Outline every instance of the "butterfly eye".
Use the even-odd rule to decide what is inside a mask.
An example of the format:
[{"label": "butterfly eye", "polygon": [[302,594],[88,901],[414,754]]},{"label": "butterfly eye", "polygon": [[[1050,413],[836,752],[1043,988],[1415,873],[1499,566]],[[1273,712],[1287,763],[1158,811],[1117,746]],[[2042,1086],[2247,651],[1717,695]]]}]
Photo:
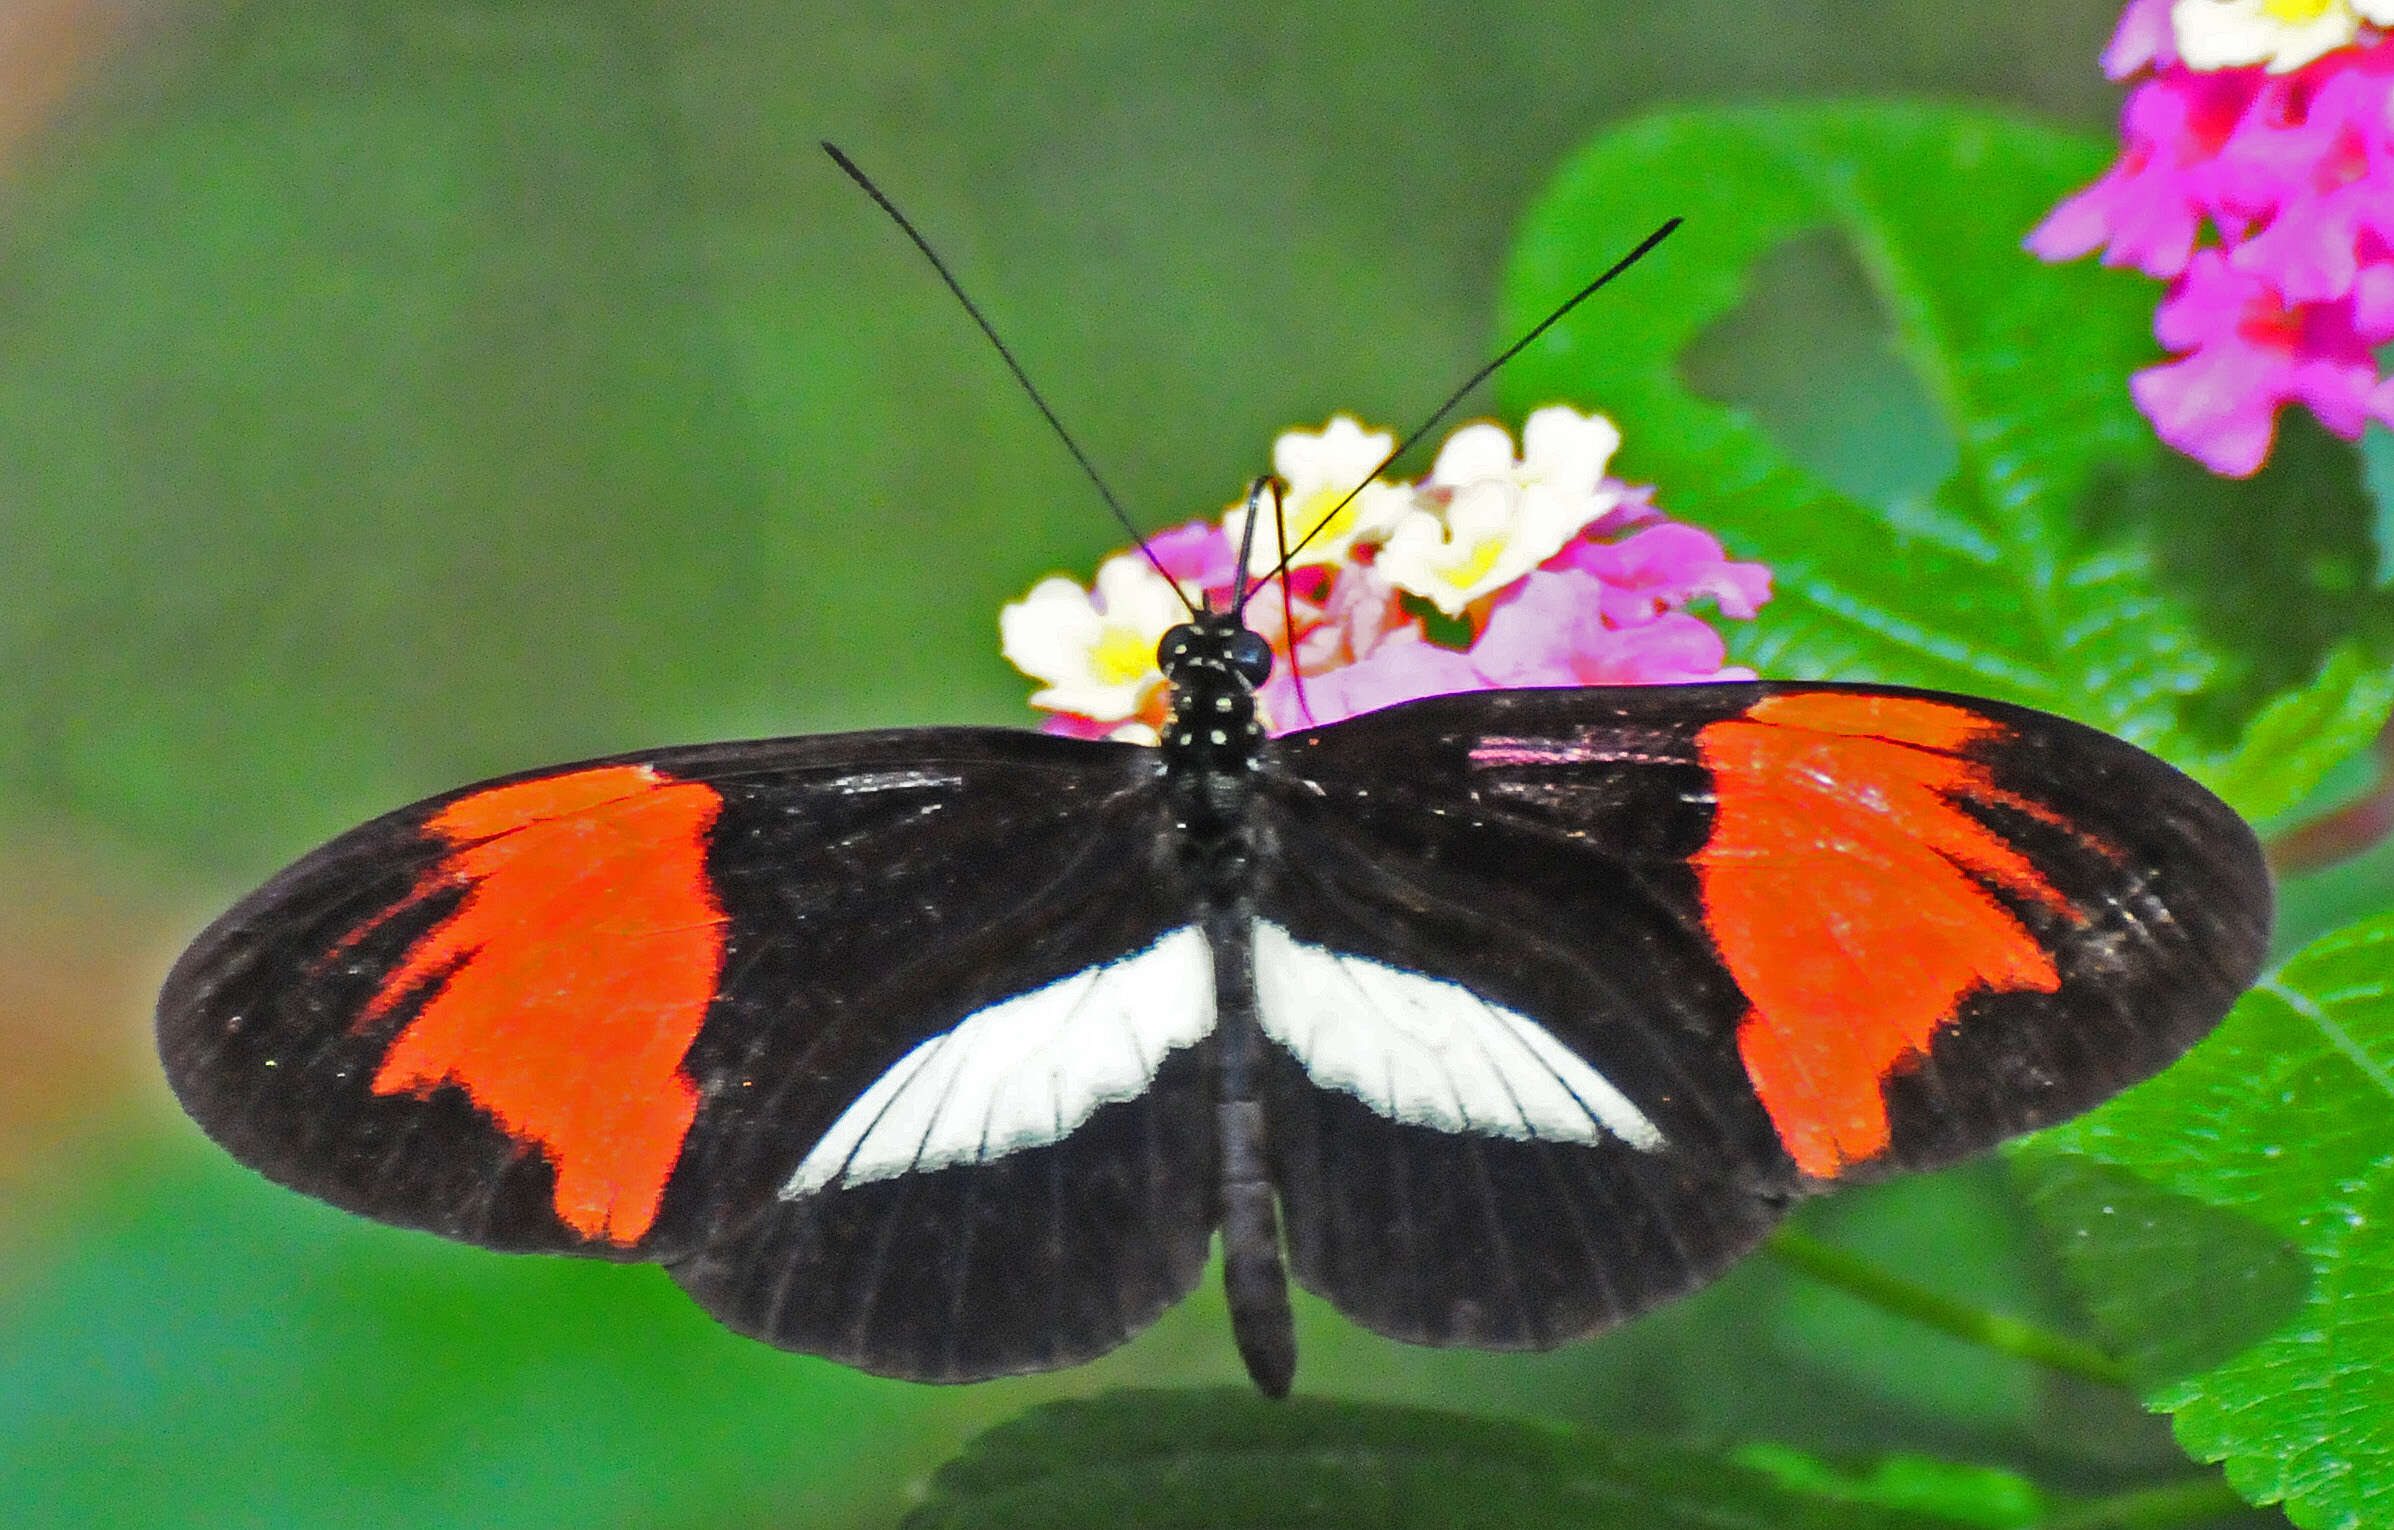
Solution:
[{"label": "butterfly eye", "polygon": [[1272,656],[1269,646],[1262,637],[1252,631],[1240,630],[1232,639],[1229,655],[1232,666],[1251,689],[1262,686],[1272,673]]},{"label": "butterfly eye", "polygon": [[1200,635],[1196,626],[1184,623],[1169,628],[1160,640],[1157,652],[1157,667],[1168,677],[1177,678],[1195,651]]}]

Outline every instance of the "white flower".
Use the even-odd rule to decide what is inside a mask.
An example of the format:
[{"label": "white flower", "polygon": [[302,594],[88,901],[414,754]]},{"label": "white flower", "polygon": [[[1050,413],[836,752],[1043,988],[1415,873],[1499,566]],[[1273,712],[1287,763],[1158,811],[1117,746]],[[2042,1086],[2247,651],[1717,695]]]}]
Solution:
[{"label": "white flower", "polygon": [[2359,23],[2394,24],[2394,0],[2175,0],[2170,15],[2178,52],[2191,68],[2208,70],[2264,63],[2272,73],[2290,72],[2356,40]]},{"label": "white flower", "polygon": [[1483,422],[1462,427],[1448,438],[1435,461],[1428,483],[1434,487],[1457,488],[1488,478],[1511,478],[1517,466],[1511,436],[1499,425]]},{"label": "white flower", "polygon": [[1620,442],[1619,430],[1603,415],[1582,415],[1567,406],[1552,406],[1534,412],[1524,424],[1524,460],[1515,461],[1511,438],[1500,426],[1482,422],[1457,430],[1441,450],[1426,485],[1434,489],[1459,489],[1486,478],[1506,478],[1524,487],[1541,486],[1566,495],[1605,497],[1605,509],[1618,502],[1618,491],[1605,488],[1604,472]]},{"label": "white flower", "polygon": [[[1290,545],[1305,542],[1292,560],[1293,568],[1341,564],[1357,542],[1379,542],[1412,506],[1409,491],[1371,478],[1396,444],[1392,433],[1365,430],[1357,420],[1341,414],[1332,418],[1320,432],[1288,431],[1276,440],[1273,453],[1274,473],[1289,486],[1282,512]],[[1271,526],[1259,524],[1249,566],[1256,573],[1268,573],[1279,565],[1279,539]],[[1235,548],[1244,534],[1245,510],[1243,503],[1226,513],[1222,526]]]},{"label": "white flower", "polygon": [[[1558,550],[1577,527],[1562,527],[1557,523],[1532,524],[1532,498],[1506,479],[1488,478],[1456,491],[1443,517],[1424,509],[1409,513],[1382,548],[1376,567],[1397,587],[1428,599],[1448,616],[1459,615],[1473,601],[1520,578]],[[1551,496],[1541,496],[1536,504],[1542,509],[1556,504]]]},{"label": "white flower", "polygon": [[1582,416],[1568,406],[1551,406],[1532,413],[1525,422],[1523,434],[1524,460],[1520,474],[1524,481],[1546,482],[1566,491],[1593,495],[1599,492],[1610,459],[1621,443],[1620,430],[1606,417],[1599,415]]},{"label": "white flower", "polygon": [[1069,578],[1052,577],[1035,586],[1022,601],[1006,605],[1001,614],[1002,653],[1011,663],[1046,686],[1031,697],[1032,705],[1108,723],[1135,719],[1150,693],[1164,681],[1155,659],[1164,631],[1187,619],[1187,608],[1173,586],[1138,555],[1126,554],[1109,559],[1098,571],[1094,596]]},{"label": "white flower", "polygon": [[1620,436],[1609,420],[1558,406],[1538,411],[1524,425],[1525,460],[1515,461],[1511,437],[1499,426],[1478,423],[1456,432],[1442,449],[1418,502],[1389,536],[1375,567],[1398,587],[1430,600],[1443,614],[1458,615],[1474,600],[1509,585],[1560,552],[1572,537],[1620,502],[1621,490],[1607,485],[1603,474]]}]

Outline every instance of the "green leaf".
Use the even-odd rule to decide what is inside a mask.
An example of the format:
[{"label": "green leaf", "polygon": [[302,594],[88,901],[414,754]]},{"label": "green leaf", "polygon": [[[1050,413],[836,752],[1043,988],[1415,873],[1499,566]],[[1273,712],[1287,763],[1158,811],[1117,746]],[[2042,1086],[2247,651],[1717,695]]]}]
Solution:
[{"label": "green leaf", "polygon": [[[1525,327],[1664,216],[1685,215],[1686,227],[1604,300],[1583,309],[1515,362],[1505,390],[1520,405],[1561,397],[1615,414],[1627,435],[1616,473],[1657,484],[1666,507],[1775,569],[1777,597],[1742,645],[1742,658],[1773,674],[1877,678],[1989,694],[2070,713],[2181,759],[2201,752],[2181,731],[2180,707],[2215,675],[2220,660],[2197,641],[2184,607],[2161,593],[2150,556],[2126,540],[2091,540],[2080,522],[2091,491],[2146,462],[2155,448],[2124,390],[2126,372],[2150,358],[2151,283],[2087,265],[2047,267],[2021,251],[2020,239],[2057,200],[2100,170],[2108,145],[1985,113],[1930,106],[1861,104],[1678,112],[1651,117],[1601,138],[1570,160],[1530,214],[1507,276],[1505,324]],[[1826,229],[1850,252],[1891,321],[1898,347],[1950,441],[1923,440],[1921,454],[1954,453],[1954,467],[1932,495],[1874,505],[1842,492],[1791,456],[1750,413],[1696,395],[1681,378],[1683,352],[1744,297],[1757,262],[1788,242]]]},{"label": "green leaf", "polygon": [[2281,1502],[2295,1524],[2325,1530],[2382,1524],[2394,1515],[2394,916],[2381,917],[2318,940],[2242,1001],[2216,1034],[2165,1075],[2089,1115],[2021,1144],[2013,1156],[2096,1318],[2134,1369],[2147,1403],[2172,1413],[2179,1442],[2199,1459],[2222,1462],[2230,1482],[2253,1503]]},{"label": "green leaf", "polygon": [[[2394,693],[2366,641],[2337,640],[2372,621],[2350,452],[2296,434],[2274,480],[2189,497],[2126,398],[2125,374],[2150,358],[2151,284],[2086,266],[2047,268],[2019,251],[2019,238],[2059,196],[2094,175],[2110,147],[1979,113],[1930,107],[1855,105],[1671,113],[1607,134],[1569,163],[1529,218],[1508,282],[1507,324],[1528,324],[1655,221],[1684,213],[1688,225],[1631,279],[1523,356],[1508,391],[1521,406],[1560,396],[1617,414],[1627,436],[1618,473],[1658,484],[1664,505],[1777,570],[1779,597],[1742,642],[1745,659],[1771,672],[1871,677],[1989,694],[2072,713],[2205,771],[2249,813],[2284,812],[2382,726]],[[2374,1042],[2337,1050],[2317,1022],[2380,1002],[2365,960],[2320,948],[2176,1071],[2021,1152],[2048,1217],[2067,1222],[2069,1253],[2152,1403],[2178,1411],[2178,1435],[2256,1497],[2289,1499],[2313,1524],[2346,1522],[2313,1507],[2353,1487],[2394,1444],[2394,1392],[2369,1391],[2394,1364],[2359,1323],[2317,1309],[2382,1274],[2369,1253],[2377,1165],[2394,1147]],[[1928,411],[1910,469],[1857,472],[1801,458],[1752,412],[1698,395],[1685,376],[1718,372],[1719,356],[1689,354],[1788,249],[1825,236],[1858,268]],[[2336,504],[2316,525],[2281,512],[2325,486]],[[1857,368],[1833,349],[1815,388],[1848,387]],[[2316,1091],[2328,1074],[2353,1095],[2323,1120]],[[2309,1033],[2239,1042],[2260,1024]],[[2242,722],[2240,745],[2224,753],[2214,741]],[[2307,981],[2342,960],[2333,989]]]},{"label": "green leaf", "polygon": [[1050,1404],[983,1435],[933,1477],[930,1498],[905,1520],[909,1530],[1029,1530],[1247,1526],[1532,1530],[1632,1524],[1643,1530],[1728,1530],[1728,1526],[1860,1530],[2019,1524],[2012,1512],[2032,1490],[2006,1475],[1951,1468],[1929,1490],[1916,1467],[1911,1492],[1872,1476],[1795,1470],[1790,1452],[1753,1466],[1716,1452],[1545,1424],[1306,1398],[1271,1403],[1247,1391],[1119,1392],[1089,1401]]},{"label": "green leaf", "polygon": [[1825,1281],[1820,1270],[1786,1256],[1801,1242],[1900,1278],[1906,1273],[1959,1307],[2058,1329],[2072,1323],[2070,1292],[2050,1275],[2038,1226],[1998,1163],[1980,1162],[1941,1174],[1892,1180],[1860,1194],[1825,1197],[1806,1206],[1772,1245],[1772,1259],[1805,1273],[1782,1297],[1779,1323],[1816,1370],[1868,1389],[1914,1417],[1973,1421],[1988,1429],[2030,1430],[2051,1411],[2055,1372],[2043,1364],[1941,1331],[1881,1292],[1862,1293]]},{"label": "green leaf", "polygon": [[1833,1462],[1779,1445],[1767,1443],[1743,1446],[1732,1453],[1734,1460],[1810,1495],[1846,1502],[1927,1514],[1995,1530],[2035,1524],[2050,1511],[2045,1495],[2027,1480],[1999,1469],[1908,1454],[1889,1455],[1862,1462]]},{"label": "green leaf", "polygon": [[2337,649],[2308,686],[2278,696],[2251,720],[2235,752],[2214,762],[2198,765],[2194,773],[2248,819],[2258,822],[2282,815],[2316,790],[2336,767],[2368,747],[2384,727],[2394,706],[2394,674],[2355,644]]},{"label": "green leaf", "polygon": [[2372,587],[2374,503],[2365,485],[2361,454],[2297,408],[2283,411],[2269,460],[2261,472],[2246,480],[2221,479],[2176,452],[2159,452],[2146,470],[2092,501],[2091,529],[2152,548],[2158,585],[2184,603],[2201,641],[2223,659],[2220,675],[2192,712],[2207,736],[2232,737],[2238,722],[2273,695],[2308,683],[2336,648],[2362,642],[2383,662],[2394,655],[2387,641],[2394,598]]}]

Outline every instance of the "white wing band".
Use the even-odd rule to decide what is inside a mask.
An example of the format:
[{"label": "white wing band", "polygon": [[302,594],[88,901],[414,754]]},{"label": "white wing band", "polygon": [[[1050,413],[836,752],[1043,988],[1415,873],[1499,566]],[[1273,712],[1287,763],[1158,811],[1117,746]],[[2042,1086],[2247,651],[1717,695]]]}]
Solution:
[{"label": "white wing band", "polygon": [[931,1037],[906,1054],[850,1105],[802,1161],[780,1194],[789,1200],[831,1185],[876,1182],[916,1170],[976,1162],[1059,1141],[1086,1122],[1101,1105],[1136,1098],[1150,1086],[1167,1053],[1202,1039],[1216,1024],[1211,949],[1193,926],[1167,934],[1145,950],[1080,971],[970,1014],[950,1031]]},{"label": "white wing band", "polygon": [[1593,1143],[1608,1134],[1646,1152],[1663,1146],[1663,1134],[1625,1095],[1535,1021],[1474,994],[1459,984],[1298,941],[1275,923],[1256,921],[1254,955],[1261,1025],[1268,1036],[1290,1051],[1317,1085],[1353,1096],[1391,1121],[1502,1138]]}]

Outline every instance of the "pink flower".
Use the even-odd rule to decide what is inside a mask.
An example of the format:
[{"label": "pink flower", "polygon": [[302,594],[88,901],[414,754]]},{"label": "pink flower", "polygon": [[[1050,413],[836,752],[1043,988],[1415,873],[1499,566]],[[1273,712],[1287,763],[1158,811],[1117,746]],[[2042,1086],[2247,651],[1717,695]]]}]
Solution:
[{"label": "pink flower", "polygon": [[2276,410],[2290,401],[2305,404],[2331,430],[2350,440],[2360,436],[2371,410],[2378,371],[2367,340],[2355,326],[2351,301],[2288,306],[2266,279],[2233,269],[2219,250],[2199,252],[2156,316],[2156,333],[2166,346],[2191,353],[2176,361],[2139,372],[2130,381],[2132,394],[2163,440],[2225,476],[2246,477],[2262,466],[2273,438]]},{"label": "pink flower", "polygon": [[2173,277],[2185,267],[2206,218],[2237,225],[2266,208],[2270,179],[2261,166],[2222,155],[2262,87],[2260,70],[2206,74],[2178,69],[2136,87],[2123,112],[2124,153],[2099,181],[2063,202],[2027,237],[2028,250],[2049,261],[2071,260],[2102,248],[2106,265],[2134,267],[2154,276]]},{"label": "pink flower", "polygon": [[1300,621],[1300,634],[1294,648],[1298,667],[1306,674],[1322,673],[1367,659],[1390,637],[1422,634],[1422,622],[1404,609],[1401,593],[1379,573],[1375,564],[1351,563],[1335,571],[1323,600],[1314,607],[1316,622]]},{"label": "pink flower", "polygon": [[1578,569],[1602,582],[1605,619],[1620,627],[1651,620],[1668,611],[1681,610],[1697,598],[1711,598],[1725,617],[1749,620],[1770,596],[1770,572],[1764,565],[1729,561],[1717,540],[1697,528],[1668,522],[1641,530],[1617,543],[1578,539],[1544,565],[1547,570]]},{"label": "pink flower", "polygon": [[[1334,555],[1253,588],[1243,616],[1277,661],[1259,695],[1264,721],[1276,734],[1427,696],[1503,686],[1634,684],[1752,678],[1749,671],[1725,668],[1722,638],[1687,607],[1707,601],[1728,619],[1750,619],[1771,593],[1767,568],[1730,560],[1715,537],[1665,518],[1648,490],[1603,476],[1619,434],[1609,421],[1557,406],[1532,415],[1520,457],[1501,428],[1479,423],[1457,432],[1424,482],[1372,485],[1385,502],[1327,542]],[[1220,525],[1192,523],[1156,537],[1148,548],[1169,582],[1133,553],[1108,558],[1096,593],[1060,577],[1044,581],[1003,615],[1007,656],[1047,685],[1033,701],[1059,712],[1046,729],[1076,737],[1154,742],[1168,696],[1152,657],[1155,634],[1181,618],[1170,585],[1220,611],[1235,585],[1236,546],[1227,528],[1244,522],[1243,504]],[[1347,436],[1378,441],[1353,420],[1335,419],[1323,433],[1289,432],[1281,445],[1342,446]],[[1306,494],[1333,503],[1351,487],[1333,474],[1315,473]],[[1347,466],[1362,474],[1385,457],[1385,443]]]},{"label": "pink flower", "polygon": [[2100,61],[2108,78],[2123,80],[2147,66],[2165,67],[2178,62],[2170,16],[2172,0],[2130,0]]},{"label": "pink flower", "polygon": [[1040,731],[1061,736],[1093,740],[1109,738],[1121,730],[1122,724],[1102,721],[1067,712],[1050,712],[1041,720]]},{"label": "pink flower", "polygon": [[2269,121],[2237,134],[2228,147],[2229,158],[2248,160],[2248,176],[2272,185],[2267,225],[2235,245],[2231,259],[2237,269],[2269,279],[2289,302],[2324,302],[2350,293],[2364,257],[2382,260],[2394,235],[2394,122],[2387,117],[2394,95],[2394,46],[2333,55],[2334,63],[2270,81],[2258,109]]},{"label": "pink flower", "polygon": [[1357,662],[1306,677],[1300,706],[1297,687],[1284,670],[1277,670],[1260,695],[1269,728],[1276,734],[1317,726],[1422,697],[1486,689],[1489,683],[1465,653],[1428,641],[1418,628],[1398,633]]},{"label": "pink flower", "polygon": [[2373,253],[2373,257],[2356,272],[2352,295],[2356,327],[2376,343],[2394,336],[2394,259],[2386,258],[2380,253]]},{"label": "pink flower", "polygon": [[1533,573],[1500,601],[1471,653],[1472,662],[1491,684],[1508,687],[1673,683],[1721,678],[1725,649],[1720,635],[1702,621],[1683,612],[1662,612],[1625,626],[1604,620],[1605,588],[1601,580],[1579,570]]},{"label": "pink flower", "polygon": [[2177,358],[2134,375],[2130,393],[2164,441],[2227,476],[2249,476],[2267,459],[2278,409],[2291,402],[2310,408],[2331,431],[2355,439],[2373,412],[2386,419],[2392,390],[2382,388],[2371,346],[2394,338],[2394,40],[2377,29],[2394,18],[2394,0],[2350,0],[2290,9],[2258,0],[2132,1],[2104,59],[2114,78],[2150,67],[2158,72],[2136,87],[2123,114],[2124,152],[2099,181],[2061,203],[2025,241],[2030,251],[2051,261],[2102,251],[2105,262],[2176,280],[2156,314],[2156,336]]},{"label": "pink flower", "polygon": [[1230,588],[1235,575],[1237,550],[1220,525],[1199,521],[1194,521],[1148,538],[1148,546],[1165,573],[1185,587],[1208,592]]}]

